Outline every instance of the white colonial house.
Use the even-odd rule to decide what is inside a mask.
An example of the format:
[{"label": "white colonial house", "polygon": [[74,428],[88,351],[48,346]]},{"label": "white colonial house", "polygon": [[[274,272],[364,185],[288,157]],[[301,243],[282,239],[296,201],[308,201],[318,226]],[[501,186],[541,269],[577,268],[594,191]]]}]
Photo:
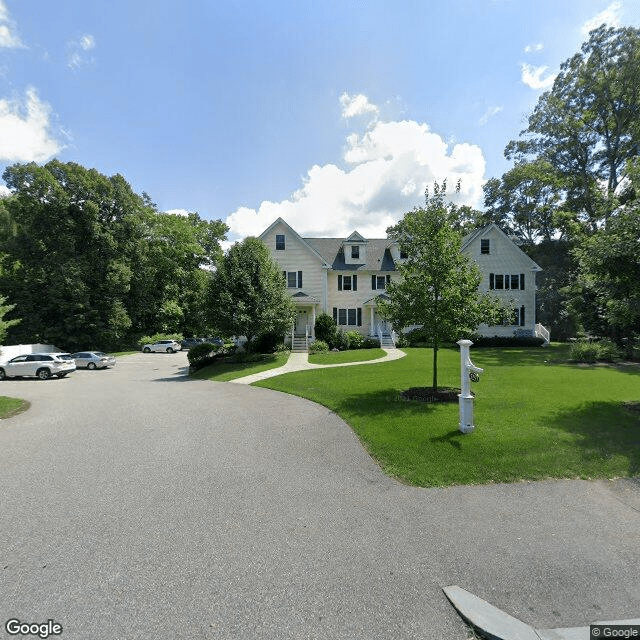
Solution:
[{"label": "white colonial house", "polygon": [[[395,339],[393,328],[377,313],[377,300],[385,295],[386,284],[400,277],[395,266],[405,258],[396,243],[388,239],[366,239],[355,230],[348,238],[303,238],[280,217],[258,237],[264,242],[279,265],[297,308],[297,315],[290,339],[294,348],[305,349],[314,336],[315,319],[322,312],[332,315],[338,326],[347,330],[356,330],[365,335],[378,338],[383,346],[393,346]],[[541,269],[495,225],[490,225],[474,232],[464,239],[462,250],[477,262],[484,275],[481,289],[494,292],[510,301],[514,308],[513,325],[494,327],[480,326],[477,331],[483,335],[535,335],[539,334],[535,321],[535,273]]]}]

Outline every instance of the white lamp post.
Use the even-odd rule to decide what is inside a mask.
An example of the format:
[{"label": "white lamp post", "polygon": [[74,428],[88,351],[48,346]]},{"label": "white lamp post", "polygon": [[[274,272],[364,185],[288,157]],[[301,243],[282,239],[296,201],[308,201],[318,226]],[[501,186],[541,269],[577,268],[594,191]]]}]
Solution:
[{"label": "white lamp post", "polygon": [[473,423],[473,396],[470,390],[470,383],[471,377],[483,372],[483,369],[475,366],[471,361],[469,352],[470,346],[474,343],[470,340],[462,339],[456,343],[460,346],[461,368],[461,392],[459,395],[459,430],[463,433],[471,433],[475,427]]}]

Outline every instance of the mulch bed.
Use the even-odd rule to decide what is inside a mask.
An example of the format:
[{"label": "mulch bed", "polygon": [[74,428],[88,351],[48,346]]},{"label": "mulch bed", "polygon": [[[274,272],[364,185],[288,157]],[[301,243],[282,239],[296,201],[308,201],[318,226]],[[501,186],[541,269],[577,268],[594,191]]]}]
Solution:
[{"label": "mulch bed", "polygon": [[460,393],[460,389],[455,388],[441,387],[436,390],[429,387],[414,387],[400,393],[401,397],[408,400],[415,400],[425,402],[458,402],[458,394]]}]

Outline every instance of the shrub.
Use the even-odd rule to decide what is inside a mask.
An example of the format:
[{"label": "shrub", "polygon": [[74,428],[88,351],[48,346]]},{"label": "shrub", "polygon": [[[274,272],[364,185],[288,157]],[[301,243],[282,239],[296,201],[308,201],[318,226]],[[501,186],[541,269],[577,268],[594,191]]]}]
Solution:
[{"label": "shrub", "polygon": [[267,332],[262,334],[261,334],[255,338],[251,345],[251,351],[264,354],[273,353],[277,351],[279,346],[283,343],[284,336],[282,334],[275,332]]},{"label": "shrub", "polygon": [[380,348],[380,343],[378,339],[373,338],[369,337],[365,337],[364,340],[362,347],[363,349],[367,349]]},{"label": "shrub", "polygon": [[309,346],[309,353],[313,354],[314,353],[326,352],[329,350],[329,346],[326,342],[322,340],[317,339]]},{"label": "shrub", "polygon": [[333,343],[329,343],[331,348],[335,348],[339,350],[348,350],[350,347],[348,332],[345,332],[341,330],[337,330],[335,335]]},{"label": "shrub", "polygon": [[330,344],[334,343],[337,331],[337,327],[335,322],[331,316],[325,313],[323,313],[317,316],[314,329],[316,338]]},{"label": "shrub", "polygon": [[187,356],[190,366],[197,369],[212,363],[215,358],[215,356],[220,349],[220,347],[216,345],[208,343],[202,343],[192,347],[189,351]]},{"label": "shrub", "polygon": [[571,346],[569,357],[570,361],[589,363],[593,363],[599,361],[603,361],[610,362],[619,357],[620,357],[620,349],[610,340],[604,339],[598,342],[584,341],[578,341]]},{"label": "shrub", "polygon": [[354,330],[345,332],[348,339],[348,349],[359,349],[363,348],[365,338],[362,334]]},{"label": "shrub", "polygon": [[157,342],[161,340],[174,340],[180,343],[184,338],[182,334],[175,334],[157,333],[152,335],[146,336],[142,336],[138,341],[138,346],[142,346],[146,344],[152,344]]}]

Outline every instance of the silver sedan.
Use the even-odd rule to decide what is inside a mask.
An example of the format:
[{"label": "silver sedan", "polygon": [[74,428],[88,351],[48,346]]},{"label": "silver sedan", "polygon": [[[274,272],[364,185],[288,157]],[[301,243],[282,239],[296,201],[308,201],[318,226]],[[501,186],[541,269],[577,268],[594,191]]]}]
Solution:
[{"label": "silver sedan", "polygon": [[86,351],[72,354],[70,357],[75,360],[76,366],[78,368],[94,369],[112,367],[116,365],[116,361],[115,357],[99,351]]}]

